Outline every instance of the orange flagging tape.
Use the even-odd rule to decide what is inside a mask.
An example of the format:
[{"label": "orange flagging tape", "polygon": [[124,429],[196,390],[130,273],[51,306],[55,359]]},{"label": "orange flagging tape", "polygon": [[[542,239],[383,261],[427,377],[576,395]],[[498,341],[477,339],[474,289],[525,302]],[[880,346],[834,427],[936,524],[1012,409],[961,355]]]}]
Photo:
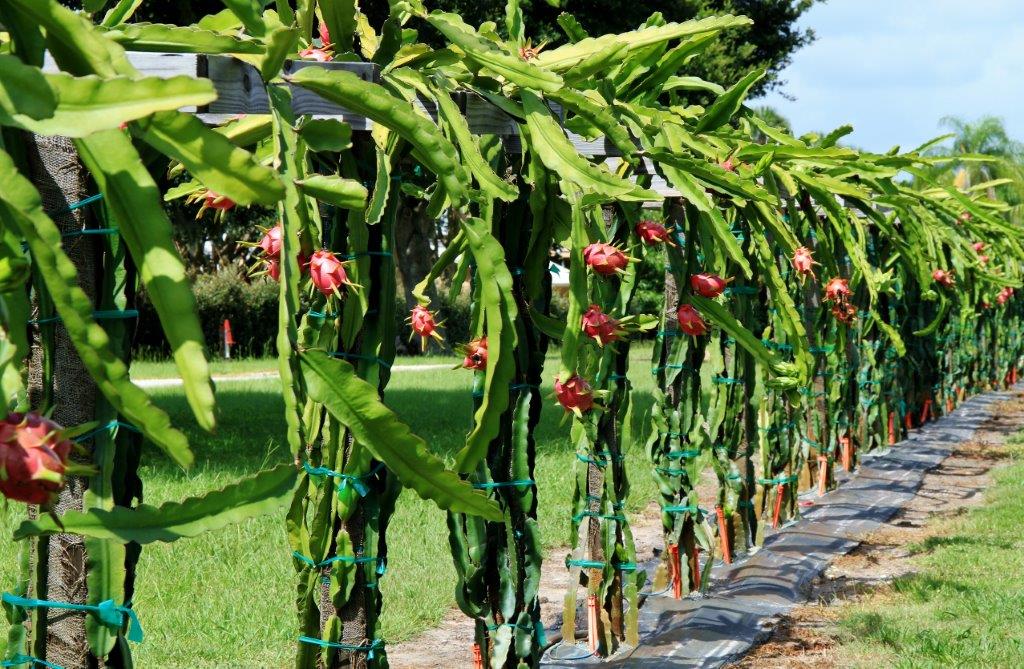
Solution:
[{"label": "orange flagging tape", "polygon": [[895,416],[895,412],[889,412],[888,423],[888,435],[889,445],[893,445],[896,444]]},{"label": "orange flagging tape", "polygon": [[926,398],[924,404],[919,423],[923,426],[930,419],[930,415],[932,403],[932,398],[928,397],[930,398]]},{"label": "orange flagging tape", "polygon": [[913,419],[912,414],[908,412],[905,414],[904,419],[905,428],[909,431],[909,430],[913,429]]},{"label": "orange flagging tape", "polygon": [[587,603],[588,607],[588,646],[591,653],[597,653],[599,645],[598,638],[598,604],[596,595],[589,595]]},{"label": "orange flagging tape", "polygon": [[695,545],[693,551],[693,560],[692,575],[693,589],[700,589],[701,573],[699,555],[700,547]]},{"label": "orange flagging tape", "polygon": [[783,497],[785,490],[785,484],[778,484],[774,509],[773,520],[773,528],[777,528],[778,526],[780,516]]},{"label": "orange flagging tape", "polygon": [[479,644],[473,644],[472,650],[473,656],[473,663],[474,669],[484,669],[482,654]]},{"label": "orange flagging tape", "polygon": [[840,439],[841,447],[842,463],[845,471],[851,471],[852,465],[852,448],[851,437],[848,433]]},{"label": "orange flagging tape", "polygon": [[726,521],[724,511],[721,506],[716,506],[715,509],[718,521],[723,559],[726,564],[731,564],[732,560]]},{"label": "orange flagging tape", "polygon": [[682,590],[681,575],[681,562],[678,544],[673,544],[668,547],[670,558],[670,573],[673,596],[676,600],[681,599]]}]

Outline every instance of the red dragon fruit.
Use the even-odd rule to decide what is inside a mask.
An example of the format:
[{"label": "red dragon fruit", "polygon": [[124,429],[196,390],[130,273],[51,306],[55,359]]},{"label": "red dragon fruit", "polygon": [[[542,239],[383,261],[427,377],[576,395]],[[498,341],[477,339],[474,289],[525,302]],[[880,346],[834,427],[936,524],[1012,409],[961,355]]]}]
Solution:
[{"label": "red dragon fruit", "polygon": [[739,163],[735,161],[732,155],[730,155],[723,161],[718,164],[724,170],[728,172],[735,172],[737,167]]},{"label": "red dragon fruit", "polygon": [[947,288],[954,286],[955,282],[953,278],[952,273],[942,269],[935,269],[932,273],[932,277],[935,282]]},{"label": "red dragon fruit", "polygon": [[691,289],[697,294],[706,298],[713,299],[722,294],[730,280],[724,279],[715,274],[705,273],[691,275],[690,280]]},{"label": "red dragon fruit", "polygon": [[814,260],[812,251],[808,247],[800,246],[794,252],[791,261],[793,268],[801,277],[805,277],[809,276],[813,278],[814,274],[813,266],[819,264]]},{"label": "red dragon fruit", "polygon": [[598,305],[592,304],[582,317],[582,328],[585,334],[594,339],[602,346],[619,339],[621,334],[618,321],[605,314]]},{"label": "red dragon fruit", "polygon": [[1014,294],[1014,288],[1006,286],[997,295],[996,301],[1000,305],[1004,305]]},{"label": "red dragon fruit", "polygon": [[258,246],[267,258],[279,258],[282,246],[283,228],[280,223],[266,231],[258,244]]},{"label": "red dragon fruit", "polygon": [[592,243],[585,248],[583,252],[584,260],[596,273],[607,276],[621,271],[627,266],[629,259],[621,250],[612,245],[604,243]]},{"label": "red dragon fruit", "polygon": [[73,443],[61,436],[61,427],[50,420],[33,413],[24,414],[10,413],[0,425],[0,492],[9,499],[30,504],[48,505],[55,499],[57,492],[64,486],[64,475]]},{"label": "red dragon fruit", "polygon": [[486,370],[488,355],[488,342],[486,337],[482,337],[471,341],[465,346],[463,351],[464,355],[462,366],[467,369],[482,371]]},{"label": "red dragon fruit", "polygon": [[325,296],[338,295],[339,288],[344,285],[354,285],[349,280],[343,264],[332,251],[320,250],[313,253],[308,264],[311,278],[314,286]]},{"label": "red dragon fruit", "polygon": [[436,322],[434,314],[428,309],[421,305],[416,305],[411,311],[408,321],[409,321],[414,335],[420,335],[423,347],[425,350],[428,338],[433,338],[440,343],[443,339],[437,329],[440,324]]},{"label": "red dragon fruit", "polygon": [[679,307],[677,314],[677,320],[682,331],[686,334],[692,336],[700,336],[708,333],[708,326],[698,311],[692,305],[684,304]]},{"label": "red dragon fruit", "polygon": [[326,49],[327,48],[332,45],[328,27],[325,22],[320,22],[319,27],[319,34],[321,41],[322,47]]},{"label": "red dragon fruit", "polygon": [[645,219],[640,221],[636,226],[635,231],[645,245],[651,246],[662,243],[671,243],[668,229],[662,224],[652,220]]},{"label": "red dragon fruit", "polygon": [[554,385],[557,402],[567,411],[579,414],[585,413],[593,408],[594,400],[592,389],[589,383],[576,373],[564,383],[556,378]]},{"label": "red dragon fruit", "polygon": [[280,262],[278,258],[266,258],[265,263],[266,268],[265,271],[267,275],[276,282],[280,280],[280,274],[281,270],[280,266]]},{"label": "red dragon fruit", "polygon": [[856,319],[857,311],[856,307],[844,301],[835,303],[831,308],[831,311],[834,317],[839,321],[845,324],[850,324]]},{"label": "red dragon fruit", "polygon": [[826,300],[842,303],[845,303],[851,294],[847,279],[837,277],[830,280],[825,287]]},{"label": "red dragon fruit", "polygon": [[986,246],[985,242],[975,242],[972,246],[976,253],[980,253],[985,250]]}]

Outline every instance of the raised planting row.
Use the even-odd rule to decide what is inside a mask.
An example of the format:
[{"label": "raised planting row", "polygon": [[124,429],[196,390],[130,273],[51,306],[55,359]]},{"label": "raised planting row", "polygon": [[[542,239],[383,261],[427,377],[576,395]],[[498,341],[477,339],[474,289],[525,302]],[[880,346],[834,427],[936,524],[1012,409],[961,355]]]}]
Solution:
[{"label": "raised planting row", "polygon": [[[714,558],[731,561],[761,543],[767,530],[798,516],[800,491],[833,487],[835,472],[972,394],[1014,380],[1021,361],[1021,234],[991,183],[959,189],[932,175],[945,161],[918,150],[877,155],[838,146],[850,128],[797,139],[755,117],[742,103],[762,71],[723,86],[684,75],[687,63],[747,19],[730,15],[669,24],[656,14],[632,33],[592,37],[564,13],[565,45],[533,48],[517,0],[509,1],[505,26],[470,27],[453,14],[428,13],[417,0],[391,3],[388,21],[374,28],[354,3],[226,0],[227,9],[187,28],[128,22],[138,2],[90,0],[78,14],[51,0],[0,0],[4,52],[0,57],[0,291],[0,384],[9,413],[0,428],[0,492],[30,507],[15,535],[23,557],[5,583],[9,665],[131,667],[131,643],[143,638],[132,604],[140,546],[192,537],[259,514],[280,514],[295,562],[296,606],[296,667],[387,666],[379,579],[403,577],[387,569],[387,526],[403,486],[447,512],[459,608],[477,623],[471,646],[481,667],[537,666],[546,644],[538,597],[542,552],[538,535],[534,432],[545,400],[562,406],[575,453],[576,491],[568,531],[572,586],[566,594],[563,641],[585,638],[602,657],[637,641],[638,594],[644,585],[624,507],[629,493],[623,445],[645,441],[660,492],[666,551],[654,587],[672,587],[676,596],[705,587]],[[162,202],[180,197],[196,204],[200,214],[250,206],[275,206],[279,220],[259,241],[257,267],[280,283],[277,351],[291,463],[158,509],[144,504],[138,469],[143,439],[188,468],[193,445],[127,376],[136,292],[144,289],[159,315],[195,418],[206,431],[217,427],[216,402],[193,298]],[[444,337],[430,304],[438,290],[466,288],[472,295],[472,338],[462,344],[476,408],[464,445],[449,468],[383,403],[398,336]],[[408,334],[395,332],[396,230],[411,217],[425,217],[450,239],[415,293]],[[663,314],[634,314],[638,258],[663,253],[667,266]],[[137,70],[131,51],[195,54],[227,80]],[[209,128],[207,112],[237,83],[250,113]],[[630,378],[654,373],[658,387],[651,416],[633,415]],[[553,318],[550,263],[568,258],[568,317]],[[641,335],[657,340],[650,368],[628,369],[629,344]],[[469,121],[484,102],[502,123]],[[559,346],[559,369],[544,369],[550,345]],[[443,49],[420,43],[419,32],[442,36]],[[540,397],[543,379],[555,379],[555,398]],[[705,107],[686,104],[697,91],[714,99]]]}]

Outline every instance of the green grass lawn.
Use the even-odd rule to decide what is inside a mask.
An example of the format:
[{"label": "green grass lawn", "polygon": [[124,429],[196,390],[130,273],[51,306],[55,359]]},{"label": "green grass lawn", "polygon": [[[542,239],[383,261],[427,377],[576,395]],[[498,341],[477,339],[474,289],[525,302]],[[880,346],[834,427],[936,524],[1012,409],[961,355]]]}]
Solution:
[{"label": "green grass lawn", "polygon": [[1010,466],[995,471],[996,486],[987,493],[987,504],[957,519],[936,522],[932,536],[913,548],[920,571],[896,580],[890,588],[848,608],[841,619],[841,666],[901,667],[1024,667],[1024,541],[1021,530],[1021,519],[1024,515],[1024,451],[1020,434],[1011,448],[1014,458]]},{"label": "green grass lawn", "polygon": [[[289,667],[294,645],[294,572],[281,516],[252,520],[212,534],[168,544],[154,544],[144,548],[135,605],[145,630],[147,640],[136,648],[137,666],[150,668],[193,667]],[[207,435],[196,428],[179,387],[155,388],[150,391],[158,403],[170,413],[175,424],[186,428],[196,455],[196,465],[185,474],[154,449],[146,453],[142,473],[147,503],[158,504],[227,484],[258,469],[287,460],[281,402],[276,380],[249,382],[225,381],[218,384],[220,423],[216,435]],[[443,512],[405,491],[389,529],[389,566],[381,587],[385,598],[384,638],[399,642],[438,622],[454,601],[455,576],[449,553]],[[462,445],[472,416],[471,379],[468,371],[404,371],[394,374],[385,399],[440,455],[450,458]],[[568,534],[574,458],[566,424],[560,425],[562,410],[547,400],[538,432],[537,476],[540,499],[540,526],[551,559],[560,560]],[[633,511],[656,497],[655,487],[648,474],[642,444],[635,444],[627,451],[629,474],[634,486]],[[651,401],[652,377],[642,372],[649,364],[649,345],[634,353],[637,421],[644,426]],[[135,378],[176,376],[171,364],[142,363],[132,367]],[[274,363],[241,360],[215,364],[215,373],[269,369]],[[5,515],[0,509],[0,532],[8,536],[24,507],[11,504]],[[0,565],[14,565],[13,543],[0,540]],[[449,358],[415,359],[428,364],[457,362]],[[552,370],[541,391],[550,395]],[[11,581],[4,569],[0,569],[4,586]],[[548,370],[558,369],[553,358]]]},{"label": "green grass lawn", "polygon": [[[214,358],[210,363],[211,373],[216,376],[225,376],[277,371],[277,360],[273,358],[242,358],[232,359]],[[146,360],[139,360],[132,363],[131,372],[133,379],[155,379],[178,378],[179,375],[175,366],[164,361]],[[450,367],[460,363],[462,359],[448,356],[424,355],[426,356],[398,356],[394,364],[401,367],[414,366],[430,366],[445,365]],[[648,346],[644,348],[644,356],[648,357],[651,348]]]}]

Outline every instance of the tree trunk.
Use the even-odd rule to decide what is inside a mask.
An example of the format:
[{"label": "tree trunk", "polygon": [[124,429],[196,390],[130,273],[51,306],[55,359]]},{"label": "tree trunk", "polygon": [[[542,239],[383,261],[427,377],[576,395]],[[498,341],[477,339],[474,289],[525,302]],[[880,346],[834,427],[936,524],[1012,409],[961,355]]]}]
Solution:
[{"label": "tree trunk", "polygon": [[[52,408],[52,419],[64,426],[74,426],[94,420],[97,389],[84,367],[62,324],[58,322],[38,325],[34,332],[29,374],[31,403],[34,410],[44,411]],[[84,229],[88,210],[84,208],[70,210],[70,205],[88,197],[89,178],[69,138],[28,136],[29,147],[27,153],[32,179],[41,196],[44,207],[63,233]],[[52,601],[82,604],[86,602],[86,551],[82,537],[67,533],[39,539],[34,597]],[[38,622],[46,640],[36,640],[37,652],[45,649],[45,660],[67,669],[84,669],[92,664],[86,639],[84,613],[57,609],[44,609],[39,613]],[[78,236],[63,247],[78,271],[79,285],[94,302],[96,289],[96,244],[91,236]],[[59,516],[69,510],[82,510],[87,478],[70,476],[54,507]],[[45,352],[43,331],[50,327],[53,335],[49,359],[52,365],[52,376],[44,373]],[[37,294],[33,301],[34,318],[39,318],[40,303]],[[76,460],[91,462],[90,453],[71,456]]]}]

